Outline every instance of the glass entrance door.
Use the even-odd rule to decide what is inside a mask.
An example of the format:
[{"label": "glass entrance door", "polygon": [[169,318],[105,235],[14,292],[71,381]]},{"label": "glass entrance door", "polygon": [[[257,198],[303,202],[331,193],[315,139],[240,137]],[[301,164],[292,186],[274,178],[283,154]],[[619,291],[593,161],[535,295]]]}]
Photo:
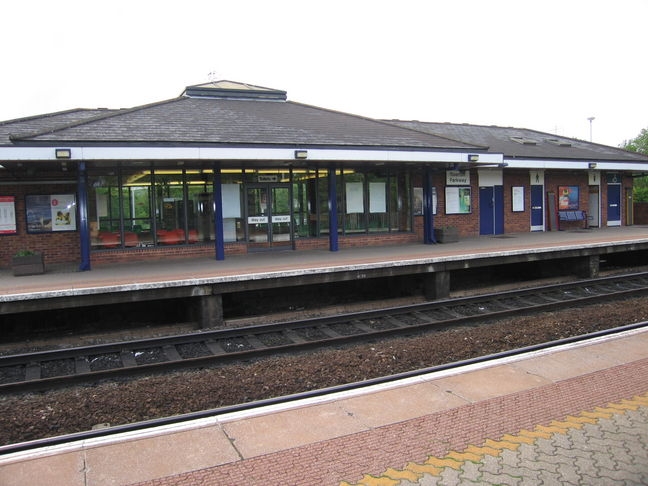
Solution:
[{"label": "glass entrance door", "polygon": [[246,190],[247,212],[247,236],[249,248],[286,248],[292,246],[292,235],[290,193],[290,186],[286,184],[260,184],[256,185],[249,185]]}]

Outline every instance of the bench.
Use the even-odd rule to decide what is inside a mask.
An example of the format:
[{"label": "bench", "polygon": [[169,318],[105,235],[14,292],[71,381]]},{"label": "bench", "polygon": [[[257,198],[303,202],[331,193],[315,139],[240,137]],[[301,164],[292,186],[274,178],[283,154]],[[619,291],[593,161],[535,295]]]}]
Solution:
[{"label": "bench", "polygon": [[582,210],[560,210],[558,212],[559,218],[559,222],[584,221],[584,227],[587,228],[587,215],[586,211]]}]

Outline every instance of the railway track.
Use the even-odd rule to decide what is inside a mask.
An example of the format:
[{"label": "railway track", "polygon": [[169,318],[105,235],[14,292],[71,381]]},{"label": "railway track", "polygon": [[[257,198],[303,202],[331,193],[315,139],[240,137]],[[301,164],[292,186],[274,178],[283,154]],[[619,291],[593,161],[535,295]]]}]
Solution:
[{"label": "railway track", "polygon": [[288,352],[296,352],[324,346],[338,345],[390,336],[403,335],[506,317],[524,313],[544,311],[639,295],[648,292],[648,272],[601,278],[456,299],[306,320],[180,335],[168,337],[64,349],[0,357],[0,392],[38,390],[49,389],[76,383],[91,382],[103,379],[184,368],[194,368]]}]

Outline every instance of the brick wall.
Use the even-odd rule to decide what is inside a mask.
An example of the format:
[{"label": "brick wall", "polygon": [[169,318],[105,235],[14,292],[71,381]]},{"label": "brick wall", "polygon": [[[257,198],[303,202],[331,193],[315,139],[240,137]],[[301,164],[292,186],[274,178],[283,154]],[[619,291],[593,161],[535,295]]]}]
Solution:
[{"label": "brick wall", "polygon": [[[531,200],[530,179],[528,171],[520,171],[510,172],[504,171],[503,177],[504,227],[504,233],[518,233],[530,231],[531,211]],[[524,211],[518,212],[513,212],[512,187],[524,187]]]},{"label": "brick wall", "polygon": [[[549,171],[545,173],[545,199],[547,218],[555,217],[557,221],[557,216],[549,214],[549,207],[546,199],[549,192],[554,193],[556,212],[558,209],[558,199],[559,195],[558,190],[558,186],[578,186],[579,190],[579,209],[587,211],[589,204],[589,182],[587,173],[581,172],[556,171],[552,172]],[[585,222],[581,221],[558,221],[559,228],[564,230],[567,229],[576,229],[583,228]],[[547,222],[547,230],[550,226]]]},{"label": "brick wall", "polygon": [[76,194],[76,185],[61,185],[43,184],[38,186],[18,185],[1,186],[0,195],[15,197],[15,208],[17,233],[13,235],[0,235],[0,266],[9,267],[12,257],[17,251],[27,249],[42,252],[44,256],[45,264],[70,263],[80,263],[80,243],[78,231],[35,234],[28,234],[26,224],[25,195],[63,194]]}]

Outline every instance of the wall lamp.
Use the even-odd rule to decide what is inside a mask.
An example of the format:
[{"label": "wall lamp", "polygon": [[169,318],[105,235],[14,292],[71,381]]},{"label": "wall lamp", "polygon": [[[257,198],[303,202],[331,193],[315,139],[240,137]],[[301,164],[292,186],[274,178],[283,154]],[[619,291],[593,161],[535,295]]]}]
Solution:
[{"label": "wall lamp", "polygon": [[477,154],[469,154],[468,157],[468,162],[477,162],[479,159],[479,155]]},{"label": "wall lamp", "polygon": [[307,159],[308,155],[308,151],[306,150],[295,150],[294,155],[295,159]]},{"label": "wall lamp", "polygon": [[55,157],[58,159],[70,159],[71,157],[71,149],[55,149]]},{"label": "wall lamp", "polygon": [[597,167],[597,163],[593,162],[588,163],[589,169],[595,169]]}]

